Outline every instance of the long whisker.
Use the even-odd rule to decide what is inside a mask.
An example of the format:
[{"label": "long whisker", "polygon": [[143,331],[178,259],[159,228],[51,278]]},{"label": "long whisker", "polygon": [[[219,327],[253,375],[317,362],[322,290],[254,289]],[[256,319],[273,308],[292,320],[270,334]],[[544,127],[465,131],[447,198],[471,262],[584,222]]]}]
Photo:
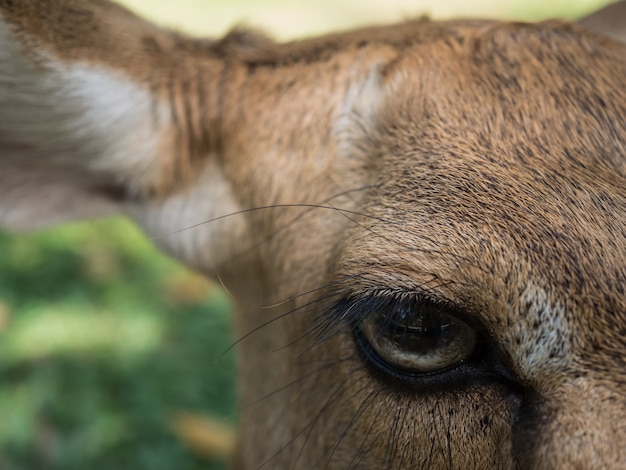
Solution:
[{"label": "long whisker", "polygon": [[[323,410],[320,411],[313,420],[312,424],[308,430],[303,443],[302,444],[294,462],[294,467],[297,467],[297,464],[300,459],[303,452],[319,420],[330,404],[334,402],[342,396],[336,393],[332,400],[329,400]],[[361,378],[359,382],[363,381],[363,385],[359,388],[355,390],[352,388],[352,394],[357,394],[357,395],[370,386],[369,385],[368,381]],[[353,388],[354,387],[358,382],[352,383]],[[347,380],[346,383],[350,383]]]},{"label": "long whisker", "polygon": [[[308,207],[306,210],[297,215],[290,221],[282,225],[277,227],[270,233],[258,241],[247,248],[239,251],[230,259],[236,260],[244,256],[249,252],[255,249],[292,226],[305,216],[308,212],[317,207]],[[332,201],[341,197],[348,196],[355,193],[360,192],[377,187],[377,185],[368,185],[365,186],[354,188],[337,193],[315,204],[325,206],[328,208],[336,208],[338,213],[344,213],[338,208],[330,203]],[[360,214],[366,218],[368,214]]]},{"label": "long whisker", "polygon": [[359,447],[355,453],[348,466],[348,470],[357,469],[362,461],[366,456],[369,450],[370,449],[364,450],[365,446],[378,420],[378,418],[383,411],[383,407],[379,407],[376,413],[372,419],[367,431]]},{"label": "long whisker", "polygon": [[261,324],[242,336],[238,339],[225,350],[222,354],[223,355],[230,351],[236,346],[249,337],[262,329],[273,323],[294,313],[320,301],[330,298],[340,294],[332,294],[327,296],[321,297],[281,314],[266,321]]},{"label": "long whisker", "polygon": [[152,241],[174,235],[206,225],[217,221],[244,214],[264,210],[280,208],[305,208],[326,209],[366,217],[370,217],[381,221],[390,222],[383,219],[347,209],[343,209],[328,205],[301,203],[294,203],[292,204],[275,204],[264,206],[259,206],[242,210],[219,216],[194,224],[182,228],[168,233],[154,236],[149,239]]},{"label": "long whisker", "polygon": [[[248,213],[278,208],[298,208],[321,209],[328,209],[336,211],[349,213],[368,217],[368,215],[346,209],[342,209],[323,203],[301,203],[279,204],[273,204],[249,208],[208,219],[198,223],[183,227],[174,231],[159,235],[154,236],[149,239],[152,241],[174,235],[225,219]],[[361,191],[375,187],[371,185],[345,191],[331,196],[323,201],[329,201],[353,192]]]},{"label": "long whisker", "polygon": [[315,375],[334,366],[339,363],[354,361],[355,357],[348,357],[334,360],[325,360],[323,365],[319,367],[280,387],[240,407],[240,410],[245,410],[281,392],[282,392]]},{"label": "long whisker", "polygon": [[222,281],[222,277],[218,275],[218,279],[222,287],[231,300],[241,306],[248,309],[263,310],[267,310],[279,307],[283,305],[296,300],[307,295],[312,294],[321,290],[326,289],[334,285],[336,283],[331,283],[314,288],[289,297],[273,304],[262,306],[256,306],[247,304],[239,299],[230,292]]},{"label": "long whisker", "polygon": [[369,406],[381,392],[377,389],[369,394],[363,401],[346,426],[343,431],[337,439],[328,456],[324,469],[328,469],[331,463],[333,457],[338,448],[345,438],[367,410],[369,410]]},{"label": "long whisker", "polygon": [[258,470],[266,466],[279,456],[281,452],[285,450],[310,428],[316,424],[319,419],[328,408],[340,395],[340,393],[345,386],[351,382],[351,377],[348,376],[341,382],[334,387],[329,396],[318,411],[313,417],[302,429],[297,432],[268,459],[257,467]]}]

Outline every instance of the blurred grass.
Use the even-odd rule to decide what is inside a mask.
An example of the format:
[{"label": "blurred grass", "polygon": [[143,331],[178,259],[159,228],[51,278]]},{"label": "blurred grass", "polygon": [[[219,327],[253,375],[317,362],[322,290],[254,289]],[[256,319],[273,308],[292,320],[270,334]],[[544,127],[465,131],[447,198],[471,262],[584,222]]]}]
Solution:
[{"label": "blurred grass", "polygon": [[[105,221],[79,223],[57,229],[16,237],[0,232],[0,470],[64,469],[129,469],[138,470],[224,468],[224,462],[201,459],[185,448],[173,431],[173,418],[185,412],[192,416],[208,413],[234,425],[235,404],[234,363],[232,353],[221,356],[232,342],[228,316],[228,300],[212,285],[156,252],[132,224],[119,218]],[[356,0],[301,2],[287,0],[212,2],[201,0],[125,0],[125,4],[163,24],[203,34],[221,34],[239,20],[263,28],[276,37],[285,38],[322,32],[361,23],[383,22],[428,12],[437,17],[472,14],[483,16],[535,19],[551,16],[575,17],[603,2],[586,0],[549,2],[534,0],[508,2],[492,1]]]},{"label": "blurred grass", "polygon": [[155,252],[135,227],[123,219],[76,224],[31,235],[13,237],[0,233],[0,466],[2,470],[59,469],[166,469],[223,468],[223,463],[203,461],[187,451],[172,432],[173,419],[179,412],[210,413],[234,425],[235,399],[232,353],[221,356],[231,343],[227,298],[211,284]]}]

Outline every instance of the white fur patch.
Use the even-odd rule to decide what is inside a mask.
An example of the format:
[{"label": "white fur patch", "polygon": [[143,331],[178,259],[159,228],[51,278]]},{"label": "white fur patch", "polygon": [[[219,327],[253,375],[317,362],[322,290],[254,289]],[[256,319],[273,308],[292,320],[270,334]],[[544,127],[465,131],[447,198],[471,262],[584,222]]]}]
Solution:
[{"label": "white fur patch", "polygon": [[215,159],[211,159],[193,186],[186,191],[173,195],[162,201],[156,201],[146,204],[132,204],[127,209],[129,213],[152,239],[156,245],[191,267],[206,272],[212,273],[224,263],[228,262],[236,250],[242,246],[244,237],[248,230],[245,215],[234,214],[242,209],[235,197],[231,186],[227,181]]},{"label": "white fur patch", "polygon": [[520,297],[519,303],[527,308],[518,314],[522,320],[515,330],[516,334],[521,337],[521,344],[510,349],[516,354],[516,362],[528,376],[536,376],[539,372],[548,373],[563,370],[571,357],[572,328],[568,320],[568,313],[565,307],[559,302],[555,302],[550,294],[534,283],[529,283]]},{"label": "white fur patch", "polygon": [[64,64],[43,51],[24,51],[13,37],[6,24],[0,19],[0,165],[3,170],[0,175],[0,225],[16,228],[36,227],[75,217],[93,210],[93,217],[113,209],[108,201],[91,199],[87,193],[90,186],[124,184],[131,191],[156,174],[158,145],[168,114],[165,105],[156,102],[151,93],[112,70],[83,63]]},{"label": "white fur patch", "polygon": [[354,83],[349,89],[339,117],[334,127],[334,132],[338,139],[340,150],[349,151],[353,149],[354,142],[362,138],[364,133],[371,129],[375,124],[376,116],[381,105],[385,97],[385,93],[378,65],[371,68],[365,79]]},{"label": "white fur patch", "polygon": [[91,166],[95,171],[103,170],[127,179],[126,183],[133,185],[140,180],[152,177],[157,171],[157,148],[161,137],[160,132],[166,124],[169,114],[164,105],[158,105],[149,92],[128,81],[105,70],[92,68],[88,66],[75,65],[63,72],[64,78],[74,85],[63,90],[68,99],[84,104],[80,115],[76,116],[76,138],[89,136],[95,140],[94,145],[101,145],[104,150],[101,158],[93,159]]}]

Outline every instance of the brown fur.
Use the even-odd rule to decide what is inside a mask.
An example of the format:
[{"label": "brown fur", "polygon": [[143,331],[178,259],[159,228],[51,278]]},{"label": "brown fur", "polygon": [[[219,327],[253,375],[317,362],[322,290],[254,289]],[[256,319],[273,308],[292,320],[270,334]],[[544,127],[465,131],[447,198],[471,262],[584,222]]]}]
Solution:
[{"label": "brown fur", "polygon": [[[623,468],[626,461],[626,363],[626,46],[568,23],[548,22],[535,25],[479,21],[431,22],[423,20],[280,45],[254,33],[235,32],[220,41],[195,40],[153,27],[107,1],[0,1],[0,12],[26,55],[43,62],[84,63],[111,70],[150,90],[172,112],[155,158],[161,171],[129,202],[133,215],[200,185],[202,169],[215,164],[240,209],[263,208],[211,223],[220,233],[207,247],[229,255],[201,266],[210,276],[219,276],[234,294],[250,306],[234,318],[240,342],[241,432],[236,468],[269,468]],[[357,349],[351,329],[332,305],[383,292],[399,295],[421,294],[455,307],[465,321],[485,330],[508,376],[401,384],[371,369]],[[0,154],[8,168],[20,163]]]},{"label": "brown fur", "polygon": [[626,14],[626,2],[622,1],[618,1],[608,5],[604,8],[580,20],[579,24],[591,30],[596,31],[616,39],[622,42],[626,42],[626,30],[624,26]]}]

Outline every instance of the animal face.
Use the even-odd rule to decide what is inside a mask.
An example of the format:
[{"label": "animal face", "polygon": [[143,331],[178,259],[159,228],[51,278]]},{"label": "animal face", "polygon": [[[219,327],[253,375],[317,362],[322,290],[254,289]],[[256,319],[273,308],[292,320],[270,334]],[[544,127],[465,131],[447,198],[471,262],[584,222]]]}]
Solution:
[{"label": "animal face", "polygon": [[240,337],[241,433],[236,468],[619,468],[624,465],[626,282],[626,45],[562,21],[534,25],[475,21],[432,22],[423,20],[280,45],[248,31],[236,31],[218,41],[197,40],[159,29],[109,2],[36,2],[0,2],[0,162],[0,222],[13,228],[117,211],[127,212],[150,234],[174,233],[156,240],[165,251],[222,282],[243,305],[233,319]]}]

